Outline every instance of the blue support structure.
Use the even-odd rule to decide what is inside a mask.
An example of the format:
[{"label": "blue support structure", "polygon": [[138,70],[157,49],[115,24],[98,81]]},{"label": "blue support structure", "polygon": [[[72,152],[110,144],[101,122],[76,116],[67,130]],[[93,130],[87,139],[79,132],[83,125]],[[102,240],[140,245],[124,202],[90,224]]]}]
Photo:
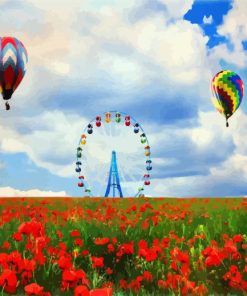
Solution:
[{"label": "blue support structure", "polygon": [[116,152],[114,151],[112,151],[112,156],[110,170],[108,181],[108,184],[106,190],[105,197],[108,197],[112,186],[113,192],[113,197],[116,197],[116,188],[118,191],[119,195],[122,199],[123,196],[122,191],[120,184],[120,181],[118,172],[116,156]]}]

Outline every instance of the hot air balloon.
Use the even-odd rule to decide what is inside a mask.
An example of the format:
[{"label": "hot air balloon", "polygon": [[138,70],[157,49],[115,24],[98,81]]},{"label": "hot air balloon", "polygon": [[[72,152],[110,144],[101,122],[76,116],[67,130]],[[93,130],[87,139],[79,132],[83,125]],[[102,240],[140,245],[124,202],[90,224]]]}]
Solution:
[{"label": "hot air balloon", "polygon": [[234,72],[230,70],[223,70],[216,74],[212,80],[211,85],[212,91],[215,97],[212,100],[215,107],[219,112],[225,116],[226,120],[226,126],[229,126],[228,122],[228,118],[232,116],[235,111],[237,110],[241,103],[244,93],[244,86],[242,81],[240,77]]},{"label": "hot air balloon", "polygon": [[[9,100],[14,92],[21,82],[25,74],[26,70],[26,66],[28,59],[27,51],[21,41],[16,38],[12,37],[0,37],[0,91],[4,100]],[[6,110],[10,109],[9,102],[5,102]]]}]

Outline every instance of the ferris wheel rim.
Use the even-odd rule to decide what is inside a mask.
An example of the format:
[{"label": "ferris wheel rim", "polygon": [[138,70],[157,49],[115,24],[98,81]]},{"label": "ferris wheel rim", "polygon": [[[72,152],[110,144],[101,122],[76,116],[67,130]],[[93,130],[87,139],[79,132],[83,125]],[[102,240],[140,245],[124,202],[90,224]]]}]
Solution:
[{"label": "ferris wheel rim", "polygon": [[[144,129],[140,123],[132,116],[127,113],[120,111],[107,111],[101,114],[105,115],[108,113],[113,114],[119,113],[120,115],[129,116],[131,121],[131,122],[130,126],[135,127],[135,124],[138,124],[138,128],[142,131],[145,136],[146,141],[145,143],[150,147],[147,135],[146,134]],[[86,132],[88,128],[89,125],[95,123],[97,120],[96,121],[97,116],[100,116],[102,115],[100,114],[95,117],[87,124],[83,130],[83,134],[86,134]],[[136,194],[133,195],[133,197],[138,197],[141,192],[144,191],[144,187],[143,189],[144,183],[139,191],[139,189],[138,189]],[[148,156],[145,155],[146,159],[146,164],[149,160],[152,163],[150,155]],[[84,184],[89,185],[89,182],[85,180],[85,177],[83,180]],[[77,149],[82,145],[81,142],[81,137],[80,139],[77,148]],[[89,194],[90,195],[92,196],[92,192],[90,188],[90,186],[86,186],[90,189]],[[147,175],[150,177],[150,173],[146,168]],[[77,162],[79,161],[80,157],[77,156]],[[79,177],[81,172],[81,171],[77,173],[79,174]],[[92,128],[94,126],[93,124]],[[86,188],[85,191],[86,193]]]}]

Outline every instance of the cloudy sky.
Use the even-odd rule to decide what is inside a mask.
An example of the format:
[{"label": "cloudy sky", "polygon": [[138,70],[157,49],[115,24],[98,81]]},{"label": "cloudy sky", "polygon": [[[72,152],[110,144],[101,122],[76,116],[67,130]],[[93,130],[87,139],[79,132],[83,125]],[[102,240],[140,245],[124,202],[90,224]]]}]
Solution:
[{"label": "cloudy sky", "polygon": [[[84,127],[92,118],[109,110],[117,110],[128,113],[141,123],[150,141],[153,164],[152,180],[146,194],[153,196],[236,196],[247,194],[247,143],[245,139],[247,132],[247,104],[245,97],[241,106],[229,121],[230,127],[226,129],[224,118],[215,111],[211,101],[210,80],[221,69],[230,69],[238,73],[246,85],[247,73],[247,0],[241,0],[93,0],[0,0],[0,36],[16,36],[24,43],[29,55],[26,75],[11,101],[12,110],[6,113],[3,100],[0,109],[0,196],[53,196],[79,196],[83,194],[77,186],[77,176],[75,172],[75,151]],[[126,188],[132,188],[141,176],[144,162],[143,149],[132,130],[119,131],[116,136],[98,131],[90,139],[86,158],[87,170],[84,176],[94,176],[89,178],[91,188],[97,180],[101,180],[104,188],[112,149],[116,149]],[[130,183],[127,176],[133,176]]]}]

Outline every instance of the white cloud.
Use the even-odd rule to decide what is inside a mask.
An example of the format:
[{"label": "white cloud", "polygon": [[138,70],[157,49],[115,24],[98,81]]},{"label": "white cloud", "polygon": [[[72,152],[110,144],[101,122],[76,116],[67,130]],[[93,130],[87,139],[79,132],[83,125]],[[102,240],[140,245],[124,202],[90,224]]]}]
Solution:
[{"label": "white cloud", "polygon": [[168,11],[169,15],[169,17],[178,18],[182,18],[186,13],[186,12],[192,8],[193,0],[160,0],[160,2],[164,4],[166,7]]},{"label": "white cloud", "polygon": [[247,19],[247,2],[244,0],[235,0],[232,5],[232,9],[229,10],[228,14],[224,16],[223,24],[216,29],[219,35],[225,36],[234,47],[231,51],[225,44],[221,44],[215,47],[211,52],[219,59],[224,59],[228,63],[233,64],[237,66],[242,68],[247,66],[247,54],[243,47],[242,42],[247,40],[247,25],[246,27]]},{"label": "white cloud", "polygon": [[[59,111],[45,112],[38,116],[20,119],[10,118],[0,119],[0,132],[2,136],[0,139],[0,152],[9,153],[25,153],[38,167],[47,169],[52,174],[63,177],[76,177],[75,169],[76,153],[77,146],[84,129],[90,120],[71,114],[65,114]],[[134,135],[132,127],[126,128],[123,122],[118,126],[115,124],[105,124],[104,122],[100,128],[95,127],[93,135],[87,135],[87,143],[84,149],[83,156],[84,154],[83,162],[85,169],[87,179],[92,180],[93,177],[96,182],[101,182],[103,176],[106,180],[109,169],[112,151],[116,150],[119,158],[118,163],[123,174],[136,180],[136,176],[141,179],[145,171],[145,166],[144,145],[140,143],[140,139],[139,135]],[[21,131],[25,130],[25,134],[15,129],[18,127]]]},{"label": "white cloud", "polygon": [[[207,76],[207,71],[201,71],[206,67],[207,59],[206,45],[208,38],[203,36],[202,32],[197,25],[193,25],[185,20],[180,19],[173,23],[166,25],[163,17],[158,14],[154,17],[146,18],[133,24],[125,21],[122,16],[114,11],[111,11],[111,15],[94,15],[98,21],[92,28],[91,34],[94,36],[94,50],[97,45],[98,51],[93,51],[96,56],[94,67],[108,70],[108,74],[113,81],[117,81],[121,87],[121,82],[125,79],[130,80],[133,76],[133,83],[138,82],[137,77],[145,86],[151,77],[160,77],[165,83],[174,82],[179,85],[195,83],[204,72]],[[114,66],[117,63],[124,70],[116,75]],[[107,68],[106,60],[113,65]],[[106,47],[107,42],[111,47]],[[112,27],[118,28],[112,31]],[[79,38],[84,38],[82,34]]]},{"label": "white cloud", "polygon": [[[230,127],[226,128],[225,125],[225,118],[216,112],[201,112],[199,115],[199,126],[191,129],[187,129],[187,135],[194,143],[196,149],[212,154],[212,158],[216,155],[224,153],[227,146],[230,142],[233,142],[235,146],[234,152],[226,157],[224,161],[219,165],[216,166],[212,165],[209,168],[209,173],[206,175],[177,177],[161,179],[155,179],[151,180],[152,194],[155,196],[200,196],[225,195],[234,195],[234,187],[237,193],[240,187],[243,189],[247,179],[247,169],[244,164],[247,160],[247,145],[243,136],[247,131],[247,116],[239,109],[229,120]],[[197,159],[199,163],[203,158],[203,154],[202,157]],[[205,165],[205,172],[207,168]]]},{"label": "white cloud", "polygon": [[[153,154],[154,171],[160,166],[167,167],[172,171],[180,170],[180,173],[186,172],[181,156],[184,149],[184,143],[189,142],[194,143],[193,150],[195,154],[201,153],[201,165],[198,157],[198,166],[205,166],[205,170],[209,169],[212,180],[216,175],[217,179],[223,173],[226,179],[228,178],[225,168],[230,167],[234,171],[239,171],[241,167],[241,161],[245,161],[245,154],[247,147],[242,136],[247,131],[247,118],[239,109],[230,120],[230,128],[225,128],[225,118],[216,112],[200,112],[199,117],[199,127],[182,129],[175,127],[171,130],[169,126],[158,127],[154,123],[148,135],[152,150],[159,151],[161,146],[166,151],[173,150],[176,144],[182,147],[173,152],[173,158],[164,157],[160,158]],[[66,115],[58,111],[44,113],[36,118],[24,118],[20,121],[11,119],[2,121],[0,125],[0,132],[2,136],[0,140],[0,150],[5,153],[16,153],[21,152],[26,153],[37,166],[48,170],[53,174],[64,177],[76,176],[74,171],[75,151],[81,134],[88,121],[75,115]],[[107,129],[103,127],[94,130],[94,134],[87,137],[87,144],[85,148],[85,158],[82,162],[86,165],[84,172],[91,187],[95,186],[99,192],[104,192],[106,184],[112,150],[117,150],[118,164],[125,191],[131,194],[130,190],[138,188],[141,184],[140,180],[145,172],[145,160],[143,146],[139,141],[139,137],[134,135],[132,129],[128,130],[124,126],[118,128],[114,125],[109,125]],[[211,177],[200,177],[187,177],[152,180],[150,188],[146,187],[147,194],[155,196],[159,194],[163,184],[172,183],[173,195],[181,194],[179,185],[196,181],[195,185],[190,185],[193,190],[197,190],[197,185]],[[219,155],[225,155],[224,149],[228,149],[228,144],[232,142],[236,145],[235,154],[226,159],[221,167],[210,167],[202,161],[204,156],[213,153],[212,157]],[[15,125],[22,129],[29,128],[32,123],[32,129],[22,134],[14,129]],[[242,168],[241,174],[247,175],[247,171]],[[195,162],[190,169],[194,171]],[[124,178],[130,178],[131,182]],[[168,196],[172,193],[168,191]],[[197,180],[201,180],[198,184]]]},{"label": "white cloud", "polygon": [[0,196],[3,197],[63,197],[67,196],[66,192],[64,191],[57,192],[49,191],[44,191],[37,189],[32,189],[25,191],[20,190],[9,187],[0,187]]},{"label": "white cloud", "polygon": [[205,25],[209,25],[213,23],[213,16],[211,15],[207,17],[206,14],[203,18],[203,22]]},{"label": "white cloud", "polygon": [[[1,136],[0,141],[0,151],[7,153],[16,153],[21,152],[26,153],[31,160],[39,167],[48,169],[53,174],[60,176],[69,176],[73,175],[74,169],[75,153],[78,141],[83,128],[88,121],[76,115],[65,115],[64,113],[57,111],[52,112],[44,112],[39,116],[27,118],[23,117],[20,119],[7,117],[3,120],[0,119],[0,132]],[[27,130],[24,134],[18,131],[18,128]]]},{"label": "white cloud", "polygon": [[[194,85],[209,78],[211,74],[208,68],[208,60],[206,46],[208,40],[198,26],[182,19],[183,15],[191,8],[193,1],[166,0],[161,2],[167,7],[166,14],[157,13],[133,23],[126,16],[133,9],[143,10],[144,1],[103,1],[100,5],[95,1],[74,1],[68,5],[67,1],[43,1],[29,0],[24,8],[22,17],[18,17],[20,9],[9,10],[5,12],[5,18],[10,17],[24,20],[18,26],[18,36],[26,46],[29,54],[29,61],[26,76],[13,98],[15,106],[27,112],[26,104],[38,109],[44,102],[53,100],[52,94],[61,89],[74,89],[76,85],[104,88],[117,91],[119,95],[130,97],[138,89],[149,86],[153,81],[161,85],[170,92],[174,92],[175,86],[177,91],[184,92],[184,85]],[[16,22],[10,23],[0,21],[1,30],[15,35],[17,30]],[[175,21],[169,22],[174,17]],[[37,19],[37,23],[32,23]]]},{"label": "white cloud", "polygon": [[235,45],[239,45],[242,41],[247,39],[247,29],[246,25],[247,17],[246,15],[247,11],[247,2],[244,0],[234,0],[233,3],[232,9],[230,9],[228,13],[224,18],[223,23],[218,29],[218,33],[222,35],[230,37],[231,39],[235,44]]},{"label": "white cloud", "polygon": [[[6,10],[5,19],[9,16],[22,20],[18,25],[18,36],[25,44],[29,53],[29,62],[26,76],[13,98],[16,110],[12,119],[9,114],[2,117],[0,128],[2,135],[0,145],[2,151],[11,153],[24,152],[39,166],[61,176],[67,176],[71,174],[74,145],[77,141],[82,121],[86,124],[86,120],[80,118],[79,116],[55,111],[44,111],[39,107],[43,102],[54,99],[54,94],[75,86],[79,87],[82,83],[94,88],[96,84],[103,89],[102,80],[107,78],[111,88],[118,89],[121,94],[135,92],[136,88],[150,85],[153,81],[163,84],[167,94],[178,91],[184,92],[184,85],[193,85],[205,76],[210,78],[210,73],[205,67],[207,63],[207,53],[205,47],[207,40],[198,27],[182,19],[183,14],[191,7],[193,1],[183,1],[182,6],[180,1],[163,1],[167,8],[166,20],[177,18],[175,23],[166,24],[160,14],[132,23],[126,19],[126,12],[138,4],[141,10],[142,1],[137,3],[122,1],[120,6],[118,2],[109,1],[95,10],[96,2],[74,1],[68,6],[67,1],[42,1],[30,0],[25,5],[21,18],[16,17],[20,14],[20,9]],[[15,21],[7,24],[3,21],[0,29],[14,35],[17,29]],[[43,112],[31,117],[22,116],[18,117],[21,108],[29,115],[36,110]],[[128,101],[128,96],[124,96],[124,102]],[[28,129],[24,134],[21,128]],[[130,95],[129,100],[134,101]],[[38,23],[33,23],[36,18]]]}]

